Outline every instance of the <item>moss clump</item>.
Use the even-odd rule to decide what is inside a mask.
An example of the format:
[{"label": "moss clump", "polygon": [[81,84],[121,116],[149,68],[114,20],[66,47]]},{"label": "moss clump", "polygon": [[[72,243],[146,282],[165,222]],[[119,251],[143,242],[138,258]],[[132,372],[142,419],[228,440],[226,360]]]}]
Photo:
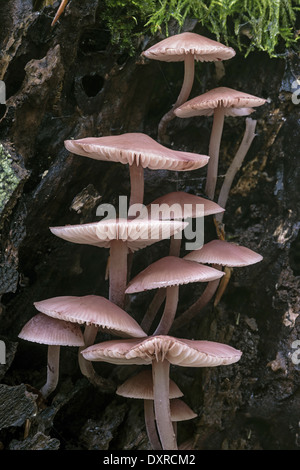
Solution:
[{"label": "moss clump", "polygon": [[[134,44],[136,38],[146,34],[154,34],[158,31],[164,30],[165,35],[169,35],[168,28],[171,20],[175,21],[180,29],[187,18],[195,18],[200,25],[206,28],[221,41],[238,49],[247,55],[254,50],[260,50],[266,52],[272,57],[278,55],[277,46],[289,47],[299,39],[296,29],[297,14],[300,10],[300,0],[99,0],[99,17],[107,25],[112,37],[112,42],[120,47],[121,51],[125,50],[134,53]],[[34,6],[39,8],[54,3],[54,0],[35,0]]]},{"label": "moss clump", "polygon": [[271,57],[277,55],[277,46],[289,47],[297,41],[296,22],[297,13],[300,9],[300,0],[166,0],[104,0],[101,7],[101,15],[107,24],[112,34],[113,43],[118,43],[122,48],[133,49],[133,38],[142,34],[153,34],[163,29],[168,36],[168,26],[171,20],[177,22],[180,30],[187,18],[195,18],[201,26],[205,27],[221,41],[238,49],[247,55],[255,49],[267,52]]},{"label": "moss clump", "polygon": [[13,166],[13,162],[8,152],[4,148],[2,144],[0,144],[0,215],[8,203],[11,197],[20,183],[20,178],[16,173]]}]

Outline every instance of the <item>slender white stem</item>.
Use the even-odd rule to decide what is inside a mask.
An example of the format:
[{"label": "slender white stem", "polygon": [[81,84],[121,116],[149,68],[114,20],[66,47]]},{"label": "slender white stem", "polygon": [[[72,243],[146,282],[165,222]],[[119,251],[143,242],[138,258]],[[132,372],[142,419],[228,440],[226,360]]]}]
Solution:
[{"label": "slender white stem", "polygon": [[172,331],[186,324],[190,321],[197,315],[199,315],[200,311],[207,305],[212,298],[215,293],[216,292],[220,282],[220,278],[212,281],[209,281],[205,289],[202,294],[197,300],[194,304],[193,304],[175,320],[172,326]]},{"label": "slender white stem", "polygon": [[169,256],[175,256],[179,257],[180,254],[181,244],[182,239],[181,238],[177,238],[173,235],[170,239],[170,243]]},{"label": "slender white stem", "polygon": [[154,405],[157,427],[163,450],[177,450],[177,444],[173,426],[171,419],[169,393],[169,373],[170,363],[166,360],[153,360],[152,365],[154,400]]},{"label": "slender white stem", "polygon": [[60,349],[60,345],[48,345],[47,362],[47,380],[44,386],[40,390],[41,394],[46,398],[56,389],[58,383],[59,375],[59,367]]},{"label": "slender white stem", "polygon": [[126,242],[119,240],[112,240],[110,247],[110,252],[109,275],[109,300],[114,303],[121,308],[124,308],[125,300],[125,293],[127,282],[127,258],[128,250]]},{"label": "slender white stem", "polygon": [[191,92],[194,80],[194,69],[195,71],[194,62],[194,55],[188,54],[184,61],[184,78],[180,93],[175,103],[172,107],[171,110],[166,113],[161,119],[158,126],[158,140],[163,141],[165,137],[166,127],[169,122],[175,117],[174,110],[179,106],[185,102],[188,98]]},{"label": "slender white stem", "polygon": [[150,328],[158,311],[164,300],[166,295],[166,288],[161,288],[159,289],[158,289],[153,298],[147,310],[141,323],[141,327],[145,333],[149,333]]},{"label": "slender white stem", "polygon": [[156,329],[153,335],[164,335],[168,334],[174,320],[177,308],[178,303],[179,289],[179,285],[175,286],[170,286],[166,288],[166,298],[164,310],[159,324]]},{"label": "slender white stem", "polygon": [[155,420],[154,408],[154,404],[153,400],[145,399],[144,402],[144,412],[146,428],[149,441],[153,450],[162,450],[161,446],[157,432]]},{"label": "slender white stem", "polygon": [[129,206],[132,206],[134,204],[143,204],[144,194],[144,168],[140,165],[138,165],[134,162],[129,168],[130,172],[130,181],[131,189]]},{"label": "slender white stem", "polygon": [[210,138],[209,149],[209,157],[210,157],[207,168],[207,178],[206,183],[205,192],[209,199],[213,200],[216,186],[218,173],[219,153],[224,121],[224,107],[219,107],[214,110],[213,124]]},{"label": "slender white stem", "polygon": [[[238,150],[229,167],[226,173],[224,181],[219,194],[218,203],[221,207],[225,209],[230,190],[235,176],[239,170],[241,166],[255,136],[255,130],[257,121],[250,118],[246,118],[246,126],[244,135],[241,143]],[[222,213],[216,214],[215,218],[218,222],[222,222],[224,214],[222,211]]]}]

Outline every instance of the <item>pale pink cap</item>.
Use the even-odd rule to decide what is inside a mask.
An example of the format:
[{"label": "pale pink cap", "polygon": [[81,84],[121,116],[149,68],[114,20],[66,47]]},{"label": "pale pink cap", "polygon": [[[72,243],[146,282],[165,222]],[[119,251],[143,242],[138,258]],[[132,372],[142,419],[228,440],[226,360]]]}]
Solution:
[{"label": "pale pink cap", "polygon": [[193,55],[196,61],[217,61],[230,59],[235,56],[235,51],[230,47],[224,45],[216,41],[192,32],[185,32],[180,34],[168,37],[148,49],[142,53],[146,58],[169,62],[174,62],[183,61],[187,55]]},{"label": "pale pink cap", "polygon": [[233,364],[241,358],[242,353],[234,348],[225,344],[209,341],[181,339],[166,335],[158,335],[139,340],[135,339],[114,340],[92,345],[82,351],[84,358],[91,361],[109,362],[115,364],[134,364],[138,365],[147,364],[151,364],[154,360],[158,361],[167,360],[172,364],[187,367],[210,367]]},{"label": "pale pink cap", "polygon": [[75,154],[98,160],[118,162],[131,165],[135,163],[136,165],[153,170],[157,170],[161,169],[179,171],[187,171],[197,169],[202,167],[208,163],[209,157],[204,155],[170,149],[157,142],[148,135],[141,133],[127,133],[114,136],[94,137],[90,137],[74,140],[66,140],[65,145],[66,149]]},{"label": "pale pink cap", "polygon": [[25,340],[42,344],[66,346],[77,346],[79,347],[84,346],[84,339],[79,325],[50,317],[41,313],[39,313],[29,320],[24,326],[18,336],[20,338]]},{"label": "pale pink cap", "polygon": [[75,225],[69,225],[58,227],[50,227],[51,232],[55,235],[70,242],[81,244],[86,244],[101,247],[109,248],[112,240],[121,240],[127,243],[127,247],[133,252],[150,245],[160,240],[166,239],[180,232],[186,227],[187,223],[181,221],[177,221],[138,219],[111,219],[92,223]]},{"label": "pale pink cap", "polygon": [[156,213],[159,219],[185,219],[191,217],[195,218],[214,214],[224,212],[224,209],[216,203],[208,199],[181,191],[178,191],[169,193],[158,198],[152,202],[147,207],[148,214],[151,215],[151,218],[156,218]]},{"label": "pale pink cap", "polygon": [[215,108],[224,107],[225,115],[232,116],[241,116],[248,115],[254,111],[252,108],[263,105],[266,101],[266,100],[249,94],[225,87],[220,87],[211,90],[186,102],[174,110],[175,116],[182,118],[186,118],[203,115],[212,115]]},{"label": "pale pink cap", "polygon": [[51,317],[80,324],[93,325],[105,330],[109,333],[116,334],[122,337],[134,337],[138,338],[147,336],[139,325],[128,313],[104,297],[95,295],[87,295],[82,297],[70,296],[62,296],[52,298],[33,303],[37,310]]},{"label": "pale pink cap", "polygon": [[173,256],[167,256],[153,263],[141,272],[130,281],[125,292],[130,294],[147,290],[191,283],[194,282],[207,282],[218,279],[224,275],[224,272],[204,265]]},{"label": "pale pink cap", "polygon": [[221,240],[213,240],[205,244],[200,249],[192,251],[185,256],[184,259],[200,263],[217,264],[230,267],[241,267],[253,264],[262,261],[263,257],[261,255],[246,247],[235,244],[234,243]]},{"label": "pale pink cap", "polygon": [[182,400],[178,398],[175,398],[170,400],[170,407],[171,421],[176,422],[184,421],[193,419],[197,417],[197,414]]},{"label": "pale pink cap", "polygon": [[[145,370],[128,379],[122,384],[117,388],[116,393],[121,396],[129,398],[141,399],[150,400],[154,400],[152,370]],[[169,379],[169,398],[172,399],[178,398],[183,396],[183,394],[179,388],[173,380]]]}]

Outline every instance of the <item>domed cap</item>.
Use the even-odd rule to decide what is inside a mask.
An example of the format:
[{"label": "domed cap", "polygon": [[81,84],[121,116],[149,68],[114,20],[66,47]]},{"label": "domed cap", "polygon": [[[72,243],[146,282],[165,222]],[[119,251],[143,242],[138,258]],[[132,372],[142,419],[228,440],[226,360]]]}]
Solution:
[{"label": "domed cap", "polygon": [[211,367],[223,365],[228,365],[236,362],[241,358],[242,352],[230,346],[215,342],[208,341],[180,339],[166,335],[158,335],[156,336],[151,336],[143,340],[129,339],[108,341],[90,346],[82,351],[84,358],[91,361],[101,361],[116,364],[150,364],[154,361],[160,361],[167,360],[172,364],[187,367]]},{"label": "domed cap", "polygon": [[222,240],[213,240],[205,244],[200,249],[192,251],[185,256],[184,259],[201,263],[217,264],[230,267],[242,267],[260,262],[263,258],[261,255],[246,247]]},{"label": "domed cap", "polygon": [[180,171],[187,171],[200,168],[207,164],[209,159],[208,156],[187,152],[172,150],[160,144],[146,134],[140,133],[128,133],[120,135],[114,136],[95,137],[91,137],[75,140],[69,140],[65,141],[65,147],[71,152],[83,156],[98,160],[118,162],[131,165],[134,163],[139,166],[153,170],[162,169]]},{"label": "domed cap", "polygon": [[194,116],[207,115],[212,115],[215,108],[223,107],[225,110],[225,115],[232,116],[248,115],[253,112],[252,108],[263,105],[266,101],[266,100],[249,94],[225,87],[220,87],[211,90],[186,102],[174,110],[174,113],[181,118],[186,118]]},{"label": "domed cap", "polygon": [[141,272],[130,281],[126,290],[126,294],[130,294],[147,290],[171,286],[180,285],[196,282],[206,282],[218,279],[225,274],[221,271],[213,268],[180,258],[173,256],[167,256],[153,263]]},{"label": "domed cap", "polygon": [[[121,396],[129,398],[141,399],[150,400],[154,400],[153,385],[152,370],[144,370],[138,374],[128,379],[122,384],[118,387],[116,393]],[[170,379],[169,382],[169,398],[172,399],[178,398],[183,396],[183,394],[175,383],[175,382]]]},{"label": "domed cap", "polygon": [[174,62],[183,61],[187,55],[192,54],[195,60],[200,61],[217,61],[229,59],[235,56],[235,51],[230,47],[228,47],[218,42],[192,32],[185,32],[180,34],[168,37],[148,49],[142,53],[146,58],[169,62]]},{"label": "domed cap", "polygon": [[127,243],[128,248],[133,252],[152,244],[160,240],[168,238],[184,229],[187,223],[179,221],[168,221],[133,219],[111,219],[87,224],[69,225],[58,227],[51,227],[50,229],[53,234],[63,239],[73,243],[86,244],[101,247],[109,248],[112,240],[121,240]]},{"label": "domed cap", "polygon": [[151,218],[168,219],[184,219],[192,217],[195,218],[214,214],[224,212],[224,209],[214,202],[208,199],[181,191],[175,191],[162,196],[153,201],[147,206],[147,210],[151,217]]},{"label": "domed cap", "polygon": [[177,422],[184,421],[196,418],[197,414],[193,412],[193,410],[182,400],[178,398],[175,398],[170,400],[170,407],[171,419],[173,422]]},{"label": "domed cap", "polygon": [[29,320],[24,326],[18,336],[19,338],[33,342],[50,345],[71,346],[77,346],[79,347],[84,346],[84,340],[79,325],[69,322],[67,322],[50,317],[41,313],[39,313]]},{"label": "domed cap", "polygon": [[87,295],[82,297],[70,296],[66,296],[56,297],[33,303],[37,310],[51,317],[80,324],[93,325],[105,329],[108,333],[112,333],[122,337],[134,337],[138,338],[147,336],[136,321],[126,312],[122,309],[104,297],[93,295]]}]

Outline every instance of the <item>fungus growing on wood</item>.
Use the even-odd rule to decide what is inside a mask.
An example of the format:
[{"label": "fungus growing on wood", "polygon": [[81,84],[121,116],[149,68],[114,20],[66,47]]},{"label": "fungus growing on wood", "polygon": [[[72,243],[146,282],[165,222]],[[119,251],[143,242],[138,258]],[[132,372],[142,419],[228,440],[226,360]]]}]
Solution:
[{"label": "fungus growing on wood", "polygon": [[195,61],[208,62],[226,60],[235,56],[235,51],[230,47],[224,45],[218,42],[192,32],[186,32],[169,37],[151,47],[142,53],[146,58],[169,62],[175,62],[184,61],[184,79],[180,93],[175,103],[170,111],[166,113],[160,121],[158,129],[159,140],[163,141],[166,127],[169,121],[175,117],[174,110],[188,99],[194,82],[194,67]]},{"label": "fungus growing on wood", "polygon": [[122,308],[124,307],[125,294],[125,290],[127,283],[127,256],[129,252],[134,252],[161,240],[169,237],[185,228],[186,223],[179,221],[170,221],[127,219],[112,219],[88,224],[70,225],[58,227],[51,227],[50,229],[53,234],[63,239],[73,243],[86,244],[101,247],[109,248],[110,252],[109,275],[109,300]]},{"label": "fungus growing on wood", "polygon": [[79,325],[69,322],[64,321],[39,313],[29,320],[24,326],[18,336],[20,338],[29,341],[48,345],[47,376],[47,381],[41,389],[41,394],[46,398],[54,391],[57,386],[59,378],[59,369],[60,347],[63,346],[74,346],[79,347],[84,346],[84,339],[81,331]]},{"label": "fungus growing on wood", "polygon": [[142,204],[144,196],[144,168],[148,168],[152,170],[158,170],[163,169],[175,171],[187,171],[200,168],[207,164],[209,159],[207,156],[193,153],[174,150],[168,148],[157,142],[148,135],[141,133],[128,133],[119,135],[99,137],[89,137],[81,139],[65,141],[65,147],[72,153],[98,160],[107,161],[118,162],[129,165],[131,189],[130,201],[129,205],[138,204]]},{"label": "fungus growing on wood", "polygon": [[159,323],[154,333],[156,335],[167,334],[173,323],[177,308],[179,292],[179,286],[185,284],[196,282],[206,282],[218,279],[225,274],[221,271],[213,268],[180,258],[172,256],[167,256],[153,263],[141,272],[130,281],[126,289],[126,293],[130,294],[152,289],[162,288],[166,288],[166,299],[163,313]]},{"label": "fungus growing on wood", "polygon": [[188,101],[177,108],[174,112],[177,117],[184,118],[195,116],[206,115],[206,116],[213,115],[213,124],[211,133],[208,153],[210,158],[207,170],[207,178],[205,192],[210,199],[214,198],[216,184],[217,180],[220,144],[223,130],[224,116],[246,116],[253,112],[253,108],[264,104],[267,100],[229,88],[224,87],[220,87],[211,90],[203,94]]},{"label": "fungus growing on wood", "polygon": [[154,407],[158,432],[163,450],[177,450],[176,437],[172,423],[170,411],[169,388],[170,379],[169,374],[170,364],[186,367],[212,367],[233,364],[241,358],[242,352],[230,346],[215,342],[196,340],[180,339],[165,335],[158,335],[141,339],[113,340],[93,345],[82,351],[83,356],[88,360],[95,361],[102,361],[115,364],[134,364],[139,365],[152,364]]},{"label": "fungus growing on wood", "polygon": [[84,345],[79,350],[78,356],[80,369],[83,375],[94,385],[101,387],[102,390],[111,391],[111,383],[98,375],[89,361],[86,361],[80,353],[83,347],[87,347],[93,344],[99,329],[121,337],[134,337],[136,338],[145,337],[146,335],[138,324],[129,314],[119,307],[102,296],[90,295],[80,297],[74,296],[61,296],[35,302],[34,305],[38,311],[53,318],[78,324],[85,324],[84,335]]}]

